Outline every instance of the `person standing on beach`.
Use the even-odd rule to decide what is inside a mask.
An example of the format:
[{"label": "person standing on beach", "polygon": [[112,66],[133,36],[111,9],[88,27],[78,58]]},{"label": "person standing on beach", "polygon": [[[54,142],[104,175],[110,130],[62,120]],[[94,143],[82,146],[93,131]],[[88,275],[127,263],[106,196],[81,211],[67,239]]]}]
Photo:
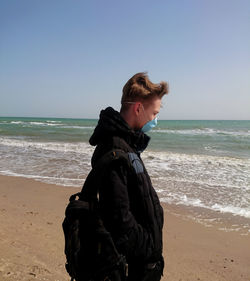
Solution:
[{"label": "person standing on beach", "polygon": [[111,234],[118,251],[125,256],[128,264],[128,281],[156,281],[160,280],[163,273],[164,263],[162,252],[162,243],[163,211],[156,193],[152,185],[150,178],[142,161],[140,155],[146,148],[151,138],[144,133],[157,125],[157,116],[160,110],[162,97],[168,93],[168,86],[166,82],[155,84],[150,81],[146,73],[137,73],[125,84],[121,101],[121,108],[119,112],[110,107],[101,111],[99,121],[89,141],[91,145],[96,147],[91,162],[93,167],[97,162],[106,152],[119,149],[126,153],[132,165],[126,165],[121,161],[105,168],[105,172],[101,181],[102,183],[99,189],[99,199],[100,213],[106,228]]}]

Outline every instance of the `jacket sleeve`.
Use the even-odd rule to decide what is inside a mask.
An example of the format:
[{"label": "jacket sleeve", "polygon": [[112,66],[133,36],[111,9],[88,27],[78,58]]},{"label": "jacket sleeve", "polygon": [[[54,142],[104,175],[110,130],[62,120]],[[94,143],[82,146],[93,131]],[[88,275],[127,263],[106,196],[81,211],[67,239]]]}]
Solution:
[{"label": "jacket sleeve", "polygon": [[153,236],[149,229],[147,229],[137,222],[136,217],[131,213],[130,199],[131,193],[129,196],[128,187],[128,182],[129,172],[128,168],[118,162],[113,163],[105,174],[101,189],[100,190],[100,204],[101,212],[105,225],[112,235],[118,250],[126,256],[128,262],[135,260],[143,262],[156,260],[160,257],[154,257],[155,248],[154,247]]}]

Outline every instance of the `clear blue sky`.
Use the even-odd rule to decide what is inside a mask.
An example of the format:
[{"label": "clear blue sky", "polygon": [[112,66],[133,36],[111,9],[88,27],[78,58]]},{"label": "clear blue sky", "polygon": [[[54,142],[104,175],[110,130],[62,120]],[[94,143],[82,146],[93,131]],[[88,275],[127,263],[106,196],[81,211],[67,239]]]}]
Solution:
[{"label": "clear blue sky", "polygon": [[170,94],[163,99],[164,106],[160,115],[160,119],[250,119],[250,0],[176,0],[166,1],[128,0],[124,1],[114,0],[67,0],[0,0],[0,116],[74,117],[83,118],[97,118],[101,109],[110,105],[119,110],[122,87],[129,78],[137,72],[146,71],[153,82],[168,81],[170,86]]}]

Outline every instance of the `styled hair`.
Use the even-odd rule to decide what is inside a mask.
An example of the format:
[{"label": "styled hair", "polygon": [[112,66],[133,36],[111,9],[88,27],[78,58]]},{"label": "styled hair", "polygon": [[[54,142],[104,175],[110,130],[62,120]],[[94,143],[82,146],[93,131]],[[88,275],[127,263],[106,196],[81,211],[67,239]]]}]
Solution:
[{"label": "styled hair", "polygon": [[137,101],[144,103],[150,102],[153,98],[157,97],[161,99],[165,94],[168,94],[168,86],[167,82],[161,82],[157,84],[155,84],[150,81],[146,72],[142,72],[136,74],[127,81],[123,88],[123,94],[121,99],[122,109],[128,108],[127,107],[127,105],[132,102],[139,102]]}]

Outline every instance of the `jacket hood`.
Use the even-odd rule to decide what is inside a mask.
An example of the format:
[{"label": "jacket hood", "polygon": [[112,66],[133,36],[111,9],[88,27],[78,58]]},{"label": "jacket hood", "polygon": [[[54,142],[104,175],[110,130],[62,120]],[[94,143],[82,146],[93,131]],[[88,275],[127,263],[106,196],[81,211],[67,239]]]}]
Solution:
[{"label": "jacket hood", "polygon": [[135,131],[129,127],[129,126],[126,122],[121,116],[119,112],[115,111],[111,106],[100,112],[100,118],[96,127],[89,141],[92,146],[98,145],[99,143],[103,143],[107,141],[111,138],[115,136],[119,137],[123,139],[133,148],[138,152],[142,152],[147,146],[149,142],[150,138],[148,135],[144,134],[141,130]]}]

